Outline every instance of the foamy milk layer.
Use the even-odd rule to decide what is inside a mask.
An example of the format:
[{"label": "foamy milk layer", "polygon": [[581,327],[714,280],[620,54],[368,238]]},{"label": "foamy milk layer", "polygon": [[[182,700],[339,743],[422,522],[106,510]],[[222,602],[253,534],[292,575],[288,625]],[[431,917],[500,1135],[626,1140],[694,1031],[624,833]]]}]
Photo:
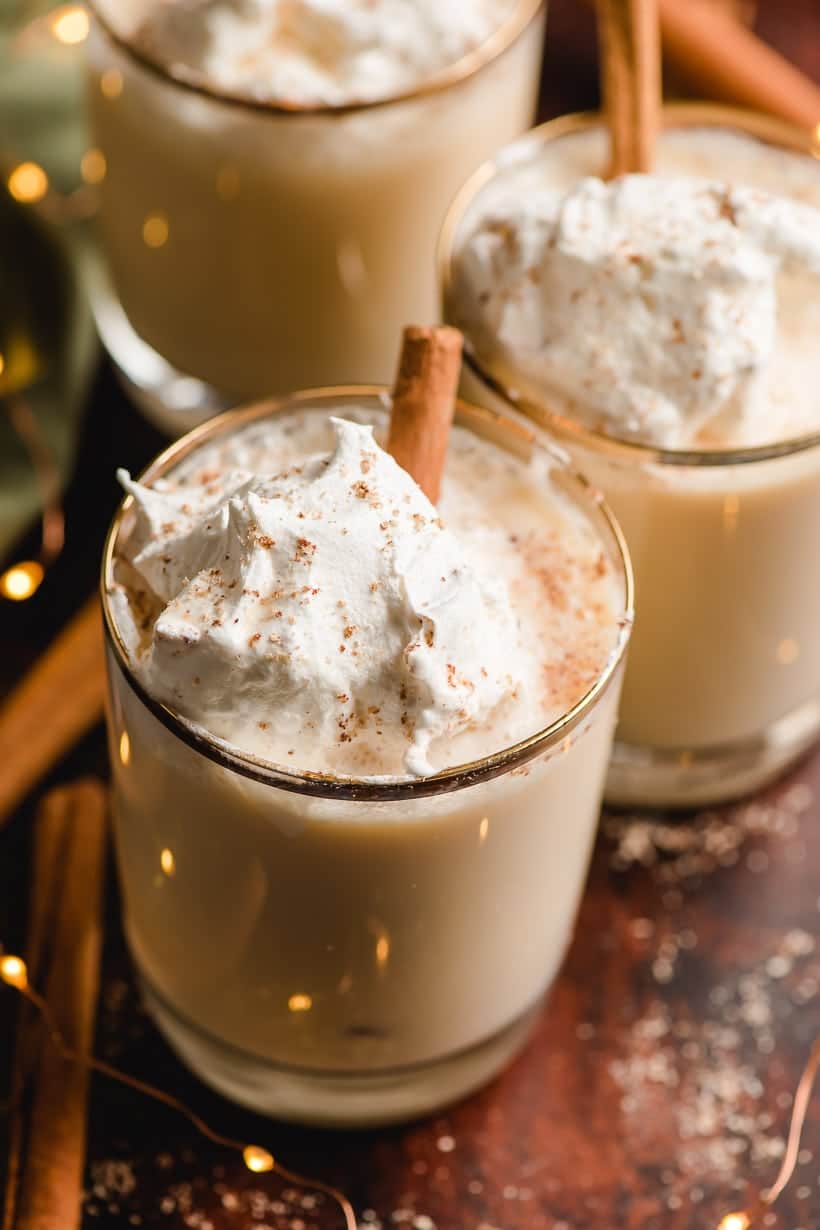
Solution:
[{"label": "foamy milk layer", "polygon": [[237,96],[298,106],[333,105],[380,100],[400,95],[431,80],[483,44],[512,13],[516,0],[174,0],[104,0],[100,9],[115,32],[174,75],[198,77],[214,87]]},{"label": "foamy milk layer", "polygon": [[613,436],[671,448],[757,444],[789,438],[820,427],[820,347],[820,172],[812,161],[724,131],[690,130],[663,134],[655,176],[626,176],[608,184],[588,173],[599,166],[600,134],[590,132],[543,146],[528,165],[506,167],[476,199],[460,229],[456,257],[454,311],[471,334],[479,356],[509,384]]},{"label": "foamy milk layer", "polygon": [[547,458],[527,465],[457,428],[451,439],[443,498],[438,511],[378,444],[367,422],[373,412],[352,412],[343,421],[308,412],[270,418],[205,447],[150,489],[123,479],[136,500],[136,518],[111,602],[135,670],[153,696],[240,750],[298,770],[370,776],[419,775],[496,752],[541,729],[574,705],[599,677],[616,645],[622,601],[613,566],[594,529],[555,481]]}]

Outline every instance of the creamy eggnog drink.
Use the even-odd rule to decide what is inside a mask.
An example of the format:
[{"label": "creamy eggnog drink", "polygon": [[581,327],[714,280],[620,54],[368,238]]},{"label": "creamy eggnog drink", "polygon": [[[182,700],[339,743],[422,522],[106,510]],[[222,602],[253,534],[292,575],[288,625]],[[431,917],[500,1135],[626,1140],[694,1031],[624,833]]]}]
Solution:
[{"label": "creamy eggnog drink", "polygon": [[467,330],[475,369],[505,402],[512,400],[562,438],[580,467],[605,492],[625,531],[636,569],[637,615],[608,795],[619,801],[677,803],[711,800],[743,792],[771,777],[815,739],[820,726],[820,572],[816,565],[820,512],[820,168],[803,133],[746,113],[704,106],[668,107],[653,174],[602,181],[608,144],[599,120],[572,118],[545,126],[506,150],[465,189],[450,216],[443,240],[448,318]]},{"label": "creamy eggnog drink", "polygon": [[107,169],[100,185],[100,229],[110,277],[97,268],[93,294],[100,332],[128,384],[161,425],[176,434],[234,401],[356,379],[388,380],[394,370],[400,326],[409,318],[436,318],[434,245],[447,205],[463,179],[499,146],[523,132],[533,120],[543,35],[543,0],[176,0],[96,0],[98,21],[89,44],[91,123]]},{"label": "creamy eggnog drink", "polygon": [[617,708],[621,666],[631,620],[631,586],[618,532],[599,498],[526,430],[487,411],[461,405],[449,443],[442,495],[437,509],[382,447],[390,400],[376,389],[360,387],[227,414],[171,448],[138,482],[122,477],[129,494],[108,540],[104,575],[116,829],[127,933],[150,1009],[173,1045],[204,1079],[240,1102],[284,1117],[326,1123],[378,1122],[413,1115],[449,1101],[486,1080],[518,1049],[567,946],[593,838]]}]

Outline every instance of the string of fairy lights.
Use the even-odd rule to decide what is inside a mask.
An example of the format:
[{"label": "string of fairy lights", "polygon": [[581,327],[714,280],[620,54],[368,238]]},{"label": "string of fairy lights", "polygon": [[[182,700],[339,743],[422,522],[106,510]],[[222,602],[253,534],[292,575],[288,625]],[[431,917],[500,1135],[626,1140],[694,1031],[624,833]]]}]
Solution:
[{"label": "string of fairy lights", "polygon": [[[182,1114],[202,1137],[219,1146],[239,1153],[247,1169],[255,1174],[274,1173],[285,1182],[324,1193],[336,1203],[344,1220],[345,1230],[357,1230],[357,1219],[352,1205],[344,1193],[321,1180],[293,1172],[279,1163],[269,1151],[262,1146],[228,1137],[211,1128],[202,1118],[181,1100],[157,1087],[142,1081],[95,1057],[79,1053],[68,1045],[52,1014],[47,1001],[30,983],[26,963],[20,956],[8,954],[0,958],[0,981],[21,994],[35,1009],[43,1022],[48,1037],[64,1059],[107,1077]],[[812,1048],[796,1089],[785,1150],[780,1169],[773,1183],[749,1208],[728,1212],[714,1230],[748,1230],[759,1223],[764,1214],[769,1211],[787,1187],[796,1169],[804,1126],[814,1086],[820,1067],[820,1037]]]},{"label": "string of fairy lights", "polygon": [[320,1179],[299,1174],[285,1167],[264,1147],[229,1137],[213,1129],[195,1112],[181,1100],[161,1089],[126,1073],[102,1060],[78,1052],[67,1044],[46,1000],[30,983],[26,963],[20,956],[8,954],[0,958],[0,980],[23,996],[34,1008],[42,1020],[47,1036],[64,1060],[100,1074],[178,1112],[186,1118],[200,1135],[212,1143],[239,1153],[247,1169],[255,1174],[274,1173],[287,1183],[321,1192],[329,1197],[337,1204],[344,1220],[345,1230],[357,1230],[357,1220],[352,1206],[343,1193]]}]

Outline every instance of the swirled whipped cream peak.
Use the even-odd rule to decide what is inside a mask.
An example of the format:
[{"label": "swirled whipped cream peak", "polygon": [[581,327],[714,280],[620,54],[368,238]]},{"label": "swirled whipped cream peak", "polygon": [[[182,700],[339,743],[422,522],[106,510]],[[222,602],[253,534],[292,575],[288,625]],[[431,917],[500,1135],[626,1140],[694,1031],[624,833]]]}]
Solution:
[{"label": "swirled whipped cream peak", "polygon": [[106,0],[102,9],[118,33],[175,74],[195,74],[230,94],[301,106],[334,105],[393,97],[427,82],[485,42],[512,12],[515,0],[173,0]]},{"label": "swirled whipped cream peak", "polygon": [[135,503],[118,549],[108,599],[132,669],[147,691],[182,716],[243,752],[298,770],[373,778],[418,776],[495,753],[529,736],[572,708],[601,674],[621,639],[623,597],[614,565],[593,524],[553,478],[550,458],[526,462],[457,426],[451,431],[442,496],[437,510],[379,443],[387,426],[384,411],[350,406],[339,420],[310,409],[272,416],[205,443],[149,487],[119,474]]},{"label": "swirled whipped cream peak", "polygon": [[672,448],[767,442],[807,429],[795,416],[795,406],[805,405],[805,365],[816,352],[816,321],[804,315],[805,303],[820,300],[820,210],[755,189],[692,178],[629,175],[608,183],[587,176],[567,190],[541,186],[527,196],[499,191],[461,241],[456,259],[456,315],[471,334],[478,354],[509,385],[614,436]]},{"label": "swirled whipped cream peak", "polygon": [[312,456],[271,476],[230,472],[216,497],[193,509],[188,492],[162,493],[121,477],[139,510],[130,563],[164,607],[155,622],[146,670],[152,692],[198,724],[247,745],[249,731],[268,733],[275,744],[292,738],[309,765],[327,743],[396,739],[408,774],[430,773],[430,745],[486,718],[521,686],[527,668],[519,649],[516,621],[503,585],[468,566],[460,546],[416,484],[375,441],[370,427],[336,418],[333,453]]}]

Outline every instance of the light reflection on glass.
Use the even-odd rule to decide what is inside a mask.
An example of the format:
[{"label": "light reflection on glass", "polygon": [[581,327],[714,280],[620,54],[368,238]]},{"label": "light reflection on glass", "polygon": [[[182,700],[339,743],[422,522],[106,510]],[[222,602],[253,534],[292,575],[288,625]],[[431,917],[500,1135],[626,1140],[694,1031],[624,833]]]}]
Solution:
[{"label": "light reflection on glass", "polygon": [[146,217],[143,223],[142,232],[143,240],[146,246],[155,249],[162,247],[168,241],[169,227],[167,218],[163,213],[157,212]]},{"label": "light reflection on glass", "polygon": [[230,164],[225,164],[219,170],[216,177],[216,192],[224,200],[231,200],[236,198],[240,191],[240,175],[238,169]]},{"label": "light reflection on glass", "polygon": [[300,1013],[309,1011],[312,1006],[312,999],[310,995],[303,993],[295,993],[290,996],[288,1000],[288,1008],[293,1013]]},{"label": "light reflection on glass", "polygon": [[740,504],[739,497],[735,494],[730,494],[725,497],[723,505],[723,518],[724,528],[727,533],[732,533],[736,530],[739,518],[739,508]]},{"label": "light reflection on glass", "polygon": [[91,148],[86,151],[81,160],[80,167],[82,178],[87,184],[98,184],[104,179],[107,167],[105,157],[101,150],[95,148]]},{"label": "light reflection on glass", "polygon": [[130,763],[130,739],[127,731],[123,731],[120,737],[119,744],[119,757],[121,762],[125,767]]},{"label": "light reflection on glass", "polygon": [[117,69],[109,69],[102,73],[100,80],[100,89],[103,96],[110,100],[116,99],[122,94],[123,88],[123,80],[122,75]]},{"label": "light reflection on glass", "polygon": [[339,279],[346,290],[351,297],[358,297],[364,293],[367,283],[367,271],[361,248],[357,242],[351,239],[344,239],[339,243],[336,254]]}]

